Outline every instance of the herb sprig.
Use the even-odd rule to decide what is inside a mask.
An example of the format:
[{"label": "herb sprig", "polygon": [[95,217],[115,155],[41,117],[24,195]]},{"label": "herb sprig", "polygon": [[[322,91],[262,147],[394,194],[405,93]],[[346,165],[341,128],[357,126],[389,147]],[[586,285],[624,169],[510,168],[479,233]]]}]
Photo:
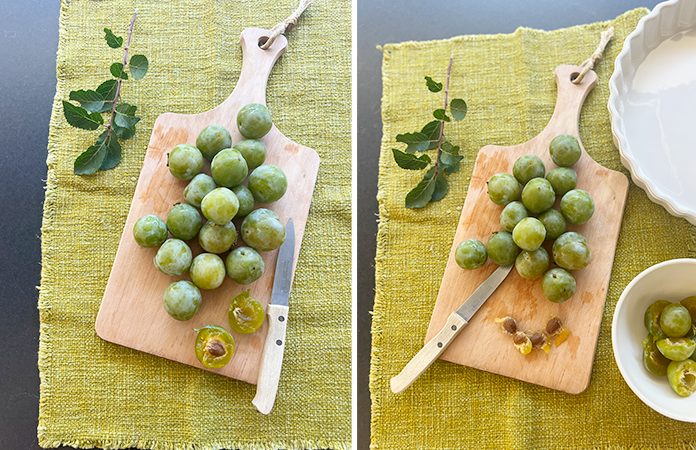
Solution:
[{"label": "herb sprig", "polygon": [[[135,116],[137,107],[124,102],[119,102],[120,98],[122,83],[131,77],[136,80],[140,80],[146,75],[149,65],[147,58],[139,54],[133,55],[128,63],[128,54],[132,32],[137,13],[133,14],[124,50],[123,62],[113,63],[110,67],[110,73],[115,78],[106,81],[93,90],[70,91],[69,100],[80,103],[80,107],[66,101],[62,102],[66,121],[73,127],[88,130],[104,129],[94,144],[78,156],[74,163],[74,173],[81,175],[93,174],[98,170],[107,170],[113,168],[120,162],[122,150],[119,140],[127,140],[135,135],[135,126],[141,119]],[[105,39],[108,46],[114,49],[120,48],[123,44],[123,38],[114,34],[110,29],[104,27]],[[104,113],[109,113],[108,122],[105,123]]]},{"label": "herb sprig", "polygon": [[[431,166],[425,173],[421,182],[406,195],[405,202],[406,208],[421,208],[431,202],[438,201],[444,197],[448,190],[447,175],[460,170],[460,163],[463,158],[459,153],[460,147],[452,144],[444,139],[444,133],[445,123],[452,121],[447,112],[448,106],[450,115],[456,121],[461,121],[466,116],[467,106],[465,101],[458,98],[452,99],[448,105],[449,88],[452,62],[450,57],[444,94],[444,108],[433,111],[433,116],[436,120],[429,122],[420,131],[396,135],[396,141],[408,145],[404,151],[394,148],[392,150],[395,161],[399,167],[410,170],[421,170]],[[434,81],[431,77],[425,76],[426,86],[433,93],[441,92],[444,84]],[[438,149],[434,163],[429,155],[423,152],[434,149]],[[420,156],[415,155],[422,152]]]}]

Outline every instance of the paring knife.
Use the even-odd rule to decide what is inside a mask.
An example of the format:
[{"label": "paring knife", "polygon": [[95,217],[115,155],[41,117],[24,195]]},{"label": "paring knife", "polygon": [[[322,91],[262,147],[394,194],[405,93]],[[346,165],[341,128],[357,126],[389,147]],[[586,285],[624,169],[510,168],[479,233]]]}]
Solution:
[{"label": "paring knife", "polygon": [[256,394],[252,403],[261,414],[268,414],[272,409],[275,401],[284,354],[287,322],[289,307],[289,298],[292,282],[294,252],[295,246],[295,235],[293,222],[290,218],[286,226],[286,238],[279,250],[270,304],[267,307],[268,330],[260,365]]},{"label": "paring knife", "polygon": [[511,271],[513,264],[509,264],[498,268],[474,291],[460,307],[449,316],[445,325],[407,364],[398,375],[392,378],[390,382],[392,392],[396,394],[400,393],[409,387],[442,353],[467,324],[478,310],[503,281]]}]

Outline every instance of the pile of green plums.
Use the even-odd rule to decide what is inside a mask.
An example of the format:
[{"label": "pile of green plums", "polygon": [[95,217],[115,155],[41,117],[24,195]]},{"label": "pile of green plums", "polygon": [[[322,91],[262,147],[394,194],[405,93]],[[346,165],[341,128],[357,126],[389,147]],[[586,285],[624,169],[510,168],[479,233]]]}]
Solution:
[{"label": "pile of green plums", "polygon": [[[587,222],[594,214],[594,201],[588,192],[576,188],[577,173],[570,167],[578,161],[582,152],[578,141],[574,136],[565,134],[557,136],[550,142],[549,150],[552,161],[558,166],[547,173],[543,161],[535,155],[523,155],[513,165],[513,174],[499,173],[492,176],[487,183],[487,191],[491,202],[504,207],[499,217],[502,230],[493,233],[486,245],[476,239],[469,239],[459,244],[455,252],[455,260],[462,269],[475,269],[481,267],[489,258],[498,265],[514,264],[519,275],[530,280],[542,277],[541,283],[542,291],[546,298],[555,303],[564,302],[575,293],[576,285],[574,278],[570,272],[582,269],[590,263],[591,255],[586,238],[579,233],[565,230],[567,224],[579,225]],[[552,242],[552,259],[558,267],[550,269],[551,262],[548,251],[541,245],[545,242]],[[553,208],[557,197],[561,198],[558,210]]]},{"label": "pile of green plums", "polygon": [[675,303],[664,300],[659,300],[650,305],[647,309],[644,316],[644,324],[648,332],[648,336],[643,342],[643,362],[648,371],[657,376],[667,376],[669,384],[676,393],[684,398],[696,392],[696,318],[696,296],[691,296]]},{"label": "pile of green plums", "polygon": [[[272,129],[272,122],[266,106],[251,103],[238,111],[237,122],[240,132],[246,139],[232,146],[231,134],[223,126],[209,125],[199,133],[195,145],[181,144],[174,147],[168,155],[169,172],[177,179],[190,181],[182,193],[186,203],[177,203],[170,210],[165,221],[155,215],[148,215],[139,219],[133,229],[133,237],[139,245],[145,247],[159,247],[154,257],[154,265],[161,272],[171,276],[190,275],[190,280],[174,281],[165,291],[163,301],[165,310],[176,320],[190,320],[199,311],[202,301],[201,290],[217,289],[228,275],[237,284],[248,285],[259,279],[264,271],[264,262],[260,252],[271,251],[280,247],[285,239],[285,229],[277,214],[266,208],[254,209],[255,202],[268,205],[282,198],[287,189],[287,179],[280,167],[264,164],[267,146],[259,140]],[[246,330],[255,331],[263,323],[264,311],[259,302],[249,296],[247,292],[244,298],[247,323]],[[209,336],[217,336],[225,329],[214,325],[214,329],[202,328],[199,334],[205,332],[207,345],[197,345],[197,355],[207,347],[216,354],[234,347],[232,337],[226,337],[217,343],[208,340]],[[206,367],[220,366],[220,356],[207,354],[199,359]],[[195,256],[187,242],[196,237],[204,252]],[[238,230],[233,220],[241,221],[239,233],[245,245],[237,246]],[[202,172],[204,159],[210,161],[210,175]]]}]

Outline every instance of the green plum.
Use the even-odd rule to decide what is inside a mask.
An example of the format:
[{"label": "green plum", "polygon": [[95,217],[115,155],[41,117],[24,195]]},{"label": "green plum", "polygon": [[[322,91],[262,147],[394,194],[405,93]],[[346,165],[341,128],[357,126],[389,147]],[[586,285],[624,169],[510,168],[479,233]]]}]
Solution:
[{"label": "green plum", "polygon": [[567,300],[575,293],[576,287],[576,283],[574,277],[568,272],[561,268],[554,268],[545,273],[542,279],[541,284],[542,292],[547,299],[555,303],[561,303]]},{"label": "green plum", "polygon": [[569,167],[576,163],[581,156],[581,149],[577,138],[568,134],[564,134],[555,137],[551,142],[549,147],[549,151],[552,159],[555,164],[561,167]]},{"label": "green plum", "polygon": [[533,178],[544,177],[545,173],[545,166],[541,159],[535,155],[527,154],[517,159],[513,166],[513,174],[519,183],[524,186]]},{"label": "green plum", "polygon": [[224,225],[234,218],[238,211],[239,207],[239,201],[233,191],[224,187],[220,187],[213,190],[205,196],[201,203],[201,209],[204,215],[208,220],[220,225]]},{"label": "green plum", "polygon": [[540,247],[546,238],[546,230],[542,222],[536,218],[532,217],[527,217],[518,223],[513,230],[512,235],[515,242],[521,249],[529,251],[534,251]]},{"label": "green plum", "polygon": [[284,227],[278,219],[277,215],[266,209],[261,208],[251,212],[244,220],[241,227],[241,237],[247,245],[258,251],[269,251],[274,250],[280,247],[284,241],[286,235]]},{"label": "green plum", "polygon": [[238,129],[243,136],[248,139],[259,139],[266,135],[271,130],[273,123],[269,112],[266,106],[256,103],[245,105],[238,113],[237,120]]},{"label": "green plum", "polygon": [[567,192],[562,198],[560,204],[560,210],[567,222],[576,225],[584,224],[592,217],[595,207],[594,202],[590,194],[583,190],[579,189],[574,189]]},{"label": "green plum", "polygon": [[220,368],[226,365],[230,360],[234,352],[234,340],[230,333],[225,329],[217,325],[208,325],[198,329],[193,329],[197,334],[195,342],[195,353],[197,358],[203,366],[210,368]]},{"label": "green plum", "polygon": [[217,187],[213,179],[208,174],[200,173],[189,182],[184,191],[184,197],[187,203],[197,208],[200,208],[202,199],[210,192]]},{"label": "green plum", "polygon": [[239,208],[237,213],[234,218],[236,219],[245,217],[253,210],[254,204],[254,198],[252,193],[245,185],[239,185],[232,188],[239,201]]},{"label": "green plum", "polygon": [[515,260],[520,251],[520,249],[515,243],[511,233],[507,231],[500,231],[494,233],[489,239],[486,247],[488,256],[494,262],[499,265],[505,265],[512,264]]},{"label": "green plum", "polygon": [[200,151],[204,157],[210,161],[214,158],[217,153],[224,149],[232,147],[232,142],[231,135],[225,127],[218,125],[210,125],[203,129],[199,134],[196,140],[196,146]]},{"label": "green plum", "polygon": [[264,272],[265,266],[263,259],[257,251],[250,247],[240,246],[229,253],[226,259],[226,267],[228,276],[234,281],[239,284],[245,285],[250,284],[260,278]]},{"label": "green plum", "polygon": [[250,171],[252,171],[264,162],[267,154],[267,149],[264,143],[255,139],[246,139],[236,144],[233,148],[240,152],[246,161]]},{"label": "green plum", "polygon": [[213,159],[211,163],[211,175],[216,184],[223,187],[231,188],[242,183],[248,174],[248,166],[242,155],[235,149],[228,148],[220,151]]},{"label": "green plum", "polygon": [[519,183],[513,176],[507,173],[499,173],[492,176],[487,183],[487,190],[489,197],[493,203],[503,206],[518,199],[519,195]]},{"label": "green plum", "polygon": [[248,290],[233,298],[228,311],[228,321],[231,328],[235,331],[241,334],[248,334],[252,333],[262,326],[265,317],[265,313],[263,307],[259,301],[251,297]]},{"label": "green plum", "polygon": [[205,252],[220,254],[229,250],[235,243],[237,239],[237,231],[233,222],[231,221],[224,225],[219,225],[213,222],[209,221],[202,226],[198,236],[199,243]]},{"label": "green plum", "polygon": [[479,241],[475,239],[467,239],[458,245],[455,251],[455,261],[462,269],[471,270],[481,267],[487,261],[487,252],[485,246]]},{"label": "green plum", "polygon": [[256,201],[266,204],[278,201],[286,193],[288,184],[286,176],[282,170],[276,166],[272,165],[261,165],[252,172],[249,178],[248,187]]},{"label": "green plum", "polygon": [[158,270],[167,275],[174,276],[184,275],[188,270],[192,261],[192,253],[190,247],[183,241],[179,239],[169,239],[160,246],[154,257],[153,261]]},{"label": "green plum", "polygon": [[200,214],[196,208],[186,203],[180,203],[174,205],[168,214],[167,219],[167,227],[173,236],[179,239],[186,240],[194,238],[201,228],[202,222]]},{"label": "green plum", "polygon": [[220,256],[210,253],[203,253],[198,255],[194,258],[190,267],[190,277],[194,284],[201,289],[209,290],[218,288],[223,282],[226,273],[224,263]]},{"label": "green plum", "polygon": [[202,297],[199,289],[192,282],[185,280],[172,282],[166,289],[163,298],[164,307],[167,313],[173,318],[180,321],[186,321],[191,319],[200,309],[202,302]]},{"label": "green plum", "polygon": [[696,363],[692,360],[687,360],[683,361],[671,361],[667,370],[667,376],[671,387],[677,394],[683,397],[688,397],[696,391]]},{"label": "green plum", "polygon": [[165,222],[157,216],[153,215],[147,215],[137,220],[133,229],[133,235],[136,243],[142,247],[150,248],[159,246],[167,239],[168,231]]},{"label": "green plum", "polygon": [[531,213],[541,213],[551,208],[555,201],[555,193],[549,181],[544,178],[534,178],[527,183],[523,189],[521,197],[524,205]]},{"label": "green plum", "polygon": [[174,177],[180,180],[190,180],[201,171],[203,163],[203,157],[198,148],[188,144],[181,144],[174,147],[169,154],[168,159],[168,164],[170,172]]},{"label": "green plum", "polygon": [[513,201],[505,206],[500,216],[500,224],[507,232],[512,232],[515,226],[523,219],[529,216],[529,213],[521,201]]}]

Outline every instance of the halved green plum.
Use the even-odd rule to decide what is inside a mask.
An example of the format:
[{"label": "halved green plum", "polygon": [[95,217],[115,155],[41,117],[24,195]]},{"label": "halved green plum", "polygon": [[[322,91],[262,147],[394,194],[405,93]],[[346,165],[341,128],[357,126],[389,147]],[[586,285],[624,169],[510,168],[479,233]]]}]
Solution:
[{"label": "halved green plum", "polygon": [[234,352],[234,340],[231,334],[225,328],[215,325],[208,325],[198,329],[193,330],[198,333],[195,342],[195,353],[197,358],[205,367],[212,368],[220,368],[226,365],[230,360]]}]

